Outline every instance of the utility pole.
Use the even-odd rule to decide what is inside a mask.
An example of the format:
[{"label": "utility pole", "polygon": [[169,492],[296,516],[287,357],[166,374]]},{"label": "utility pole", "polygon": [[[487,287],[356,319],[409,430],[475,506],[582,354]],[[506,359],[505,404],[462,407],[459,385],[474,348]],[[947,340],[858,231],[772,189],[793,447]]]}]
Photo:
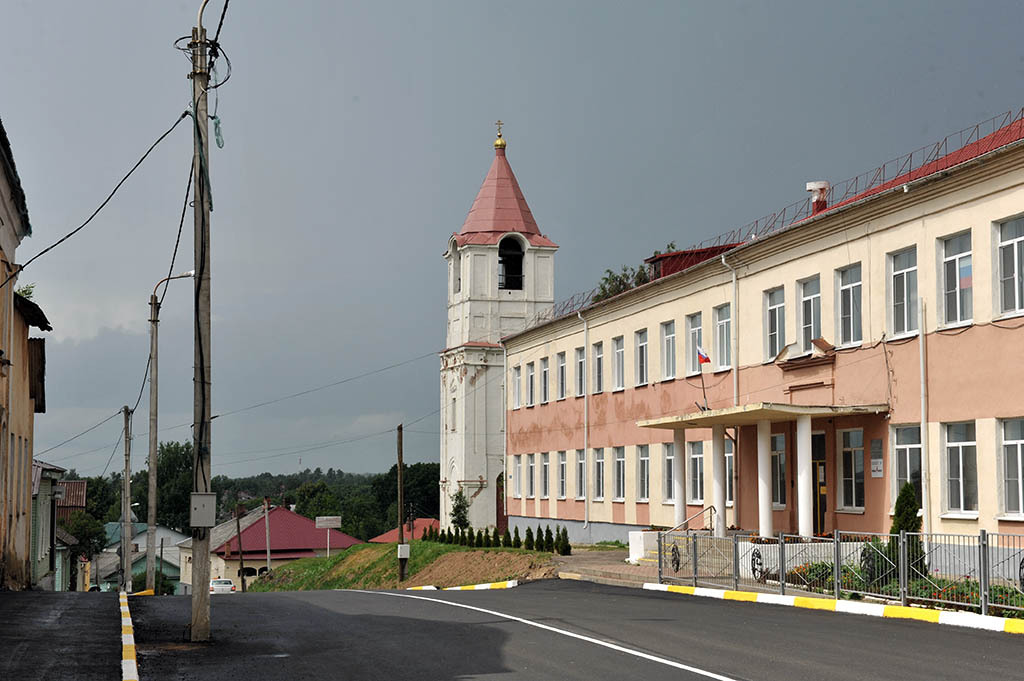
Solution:
[{"label": "utility pole", "polygon": [[403,424],[397,425],[397,461],[398,527],[398,547],[399,581],[405,581],[406,567],[408,556],[403,556],[403,546],[407,552],[407,546],[404,539],[404,497],[403,474]]},{"label": "utility pole", "polygon": [[154,291],[150,298],[150,331],[151,341],[149,374],[150,380],[149,419],[148,493],[147,516],[146,565],[146,589],[156,589],[155,574],[156,558],[155,551],[157,499],[157,425],[158,375],[158,357],[157,359],[159,302]]},{"label": "utility pole", "polygon": [[244,506],[238,505],[235,510],[236,522],[236,535],[238,544],[239,564],[239,574],[241,582],[242,592],[245,593],[246,589],[244,561],[241,536],[240,519],[245,511]]},{"label": "utility pole", "polygon": [[[160,554],[159,552],[160,560],[159,573],[160,577],[158,581],[162,587],[163,581],[163,572],[164,550],[164,538],[162,537],[160,541]],[[154,591],[155,595],[160,595],[159,592]]]},{"label": "utility pole", "polygon": [[[195,296],[193,459],[193,492],[210,494],[211,453],[210,411],[211,397],[210,290],[210,218],[208,120],[207,88],[209,83],[208,42],[202,24],[202,13],[206,4],[205,0],[199,11],[190,46],[192,53],[192,67],[194,138],[194,204]],[[208,585],[210,577],[210,540],[208,527],[192,527],[193,577],[190,636],[192,642],[208,641],[210,637],[210,599]]]},{"label": "utility pole", "polygon": [[269,517],[270,509],[270,497],[264,497],[264,515],[265,533],[266,555],[266,568],[268,574],[271,569],[271,553]]},{"label": "utility pole", "polygon": [[130,514],[131,502],[130,481],[131,469],[130,465],[131,421],[132,411],[126,404],[123,408],[124,424],[124,466],[122,486],[122,517],[121,540],[121,563],[122,577],[121,582],[122,590],[128,592],[132,591],[131,578],[131,552],[132,528]]}]

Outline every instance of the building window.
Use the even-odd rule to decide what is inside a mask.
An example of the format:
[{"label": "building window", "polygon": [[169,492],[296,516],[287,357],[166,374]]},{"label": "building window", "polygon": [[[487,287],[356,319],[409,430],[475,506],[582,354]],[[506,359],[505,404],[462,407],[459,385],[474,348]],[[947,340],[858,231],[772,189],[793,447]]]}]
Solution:
[{"label": "building window", "polygon": [[999,242],[999,266],[1001,307],[1002,312],[1015,312],[1024,310],[1024,255],[1024,217],[1006,222],[1000,225]]},{"label": "building window", "polygon": [[622,390],[624,387],[624,340],[622,336],[612,339],[613,347],[613,378],[614,382],[613,387],[614,390]]},{"label": "building window", "polygon": [[567,456],[565,451],[560,451],[558,454],[558,498],[563,500],[566,496],[567,480]]},{"label": "building window", "polygon": [[946,424],[947,477],[948,483],[948,507],[949,511],[968,512],[978,511],[977,498],[977,472],[975,426],[973,422]]},{"label": "building window", "polygon": [[666,443],[662,445],[664,466],[663,471],[664,488],[663,497],[665,501],[674,501],[674,443]]},{"label": "building window", "polygon": [[892,273],[891,285],[893,332],[896,335],[917,331],[917,273],[916,248],[911,248],[897,253],[891,254],[890,258]]},{"label": "building window", "polygon": [[839,504],[841,508],[852,509],[864,509],[864,457],[863,434],[862,430],[841,431],[840,476],[841,484],[840,489],[841,493]]},{"label": "building window", "polygon": [[774,360],[785,346],[785,317],[784,288],[779,288],[765,292],[766,315],[765,330],[767,359]]},{"label": "building window", "polygon": [[771,435],[770,441],[771,455],[772,491],[772,503],[777,506],[784,506],[786,502],[786,468],[785,435],[781,434]]},{"label": "building window", "polygon": [[638,501],[649,501],[650,479],[650,470],[649,445],[637,445],[638,465],[637,490]]},{"label": "building window", "polygon": [[586,459],[585,450],[576,450],[576,499],[586,499]]},{"label": "building window", "polygon": [[550,481],[549,456],[548,452],[541,454],[541,498],[549,498],[549,479]]},{"label": "building window", "polygon": [[714,351],[717,358],[717,369],[729,369],[731,365],[731,306],[728,304],[717,307],[714,311],[715,325],[715,338]]},{"label": "building window", "polygon": [[595,485],[594,496],[594,500],[603,500],[604,496],[604,448],[598,448],[594,450],[594,481]]},{"label": "building window", "polygon": [[550,400],[549,379],[549,358],[542,358],[540,361],[540,398],[542,404],[546,404]]},{"label": "building window", "polygon": [[895,432],[896,482],[896,494],[892,496],[894,500],[904,485],[909,482],[914,486],[918,507],[922,507],[921,437],[919,425],[909,427],[896,427]]},{"label": "building window", "polygon": [[646,385],[648,381],[648,358],[647,335],[647,330],[643,329],[635,332],[635,344],[636,348],[635,357],[635,384],[638,386]]},{"label": "building window", "polygon": [[861,302],[862,298],[861,277],[861,265],[858,263],[845,268],[838,272],[839,293],[839,330],[840,344],[845,345],[858,343],[862,342],[862,325]]},{"label": "building window", "polygon": [[945,324],[951,324],[970,321],[973,317],[972,300],[972,273],[971,234],[968,232],[942,240],[943,272],[944,318]]},{"label": "building window", "polygon": [[557,397],[560,400],[566,397],[567,384],[566,369],[566,356],[565,352],[557,353],[556,363]]},{"label": "building window", "polygon": [[534,498],[535,494],[535,455],[533,454],[528,455],[527,476],[528,474],[527,486],[528,498]]},{"label": "building window", "polygon": [[514,496],[517,498],[521,498],[522,494],[522,455],[514,455],[513,480]]},{"label": "building window", "polygon": [[523,248],[518,239],[514,237],[506,237],[499,244],[499,277],[498,288],[502,290],[523,290],[523,261],[524,253]]},{"label": "building window", "polygon": [[534,363],[531,362],[526,365],[526,406],[534,406],[535,400]]},{"label": "building window", "polygon": [[521,367],[516,365],[513,369],[513,408],[518,409],[521,405]]},{"label": "building window", "polygon": [[816,276],[811,279],[805,281],[800,284],[801,300],[800,312],[801,316],[801,348],[803,352],[808,353],[812,351],[812,340],[816,339],[821,337],[821,311],[820,278]]},{"label": "building window", "polygon": [[594,365],[593,390],[594,394],[603,392],[603,343],[599,342],[593,345],[593,361]]},{"label": "building window", "polygon": [[686,316],[687,340],[687,374],[695,374],[701,371],[700,353],[702,352],[702,320],[701,313],[696,313]]},{"label": "building window", "polygon": [[457,420],[456,397],[452,397],[450,403],[449,418],[450,430],[454,433],[457,429]]},{"label": "building window", "polygon": [[619,501],[624,500],[625,494],[625,447],[614,447],[614,500]]},{"label": "building window", "polygon": [[585,358],[585,349],[581,347],[575,350],[576,362],[576,396],[579,397],[583,396],[585,392],[586,373]]},{"label": "building window", "polygon": [[661,324],[662,356],[662,378],[666,380],[675,378],[676,368],[675,333],[674,321],[669,321]]},{"label": "building window", "polygon": [[725,457],[725,467],[726,507],[732,507],[734,500],[734,441],[727,436],[724,443]]},{"label": "building window", "polygon": [[1024,419],[1013,419],[1004,421],[1002,426],[1004,465],[1004,513],[1018,515],[1024,513],[1024,484],[1022,484],[1022,464],[1024,464]]},{"label": "building window", "polygon": [[688,470],[689,475],[688,486],[688,504],[703,504],[704,498],[704,475],[703,442],[687,442],[689,463]]}]

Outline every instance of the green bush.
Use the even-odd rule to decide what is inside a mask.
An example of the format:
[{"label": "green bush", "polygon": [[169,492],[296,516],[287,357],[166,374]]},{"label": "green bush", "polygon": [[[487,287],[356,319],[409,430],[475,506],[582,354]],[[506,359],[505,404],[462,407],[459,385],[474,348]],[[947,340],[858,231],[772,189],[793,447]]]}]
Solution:
[{"label": "green bush", "polygon": [[512,543],[513,548],[522,548],[522,542],[520,536],[519,529],[517,526],[514,531],[514,537]]},{"label": "green bush", "polygon": [[553,534],[549,524],[546,528],[544,536],[544,547],[543,547],[545,551],[554,552],[555,546]]},{"label": "green bush", "polygon": [[[174,595],[176,586],[174,581],[159,571],[154,574],[155,590],[156,595]],[[135,572],[132,577],[133,589],[136,591],[144,590],[146,583],[146,571]],[[257,578],[253,577],[247,580],[248,585]]]},{"label": "green bush", "polygon": [[523,544],[523,548],[527,550],[534,550],[534,537],[533,532],[531,528],[527,527],[525,536],[525,540]]},{"label": "green bush", "polygon": [[502,539],[501,546],[508,548],[512,547],[512,538],[509,531],[506,526]]},{"label": "green bush", "polygon": [[492,530],[491,545],[494,547],[501,547],[501,537],[496,526]]},{"label": "green bush", "polygon": [[534,550],[540,551],[544,550],[544,537],[542,529],[538,523],[534,536]]}]

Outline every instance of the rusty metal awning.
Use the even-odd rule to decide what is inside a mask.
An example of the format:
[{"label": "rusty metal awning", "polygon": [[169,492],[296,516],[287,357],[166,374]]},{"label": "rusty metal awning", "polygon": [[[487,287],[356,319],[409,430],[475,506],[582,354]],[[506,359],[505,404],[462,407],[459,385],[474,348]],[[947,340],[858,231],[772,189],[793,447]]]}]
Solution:
[{"label": "rusty metal awning", "polygon": [[849,416],[884,413],[889,411],[888,405],[881,404],[871,405],[827,405],[815,406],[760,402],[750,404],[637,421],[637,426],[645,428],[668,429],[706,428],[716,425],[731,427],[755,424],[760,421],[791,421],[800,416],[822,417]]}]

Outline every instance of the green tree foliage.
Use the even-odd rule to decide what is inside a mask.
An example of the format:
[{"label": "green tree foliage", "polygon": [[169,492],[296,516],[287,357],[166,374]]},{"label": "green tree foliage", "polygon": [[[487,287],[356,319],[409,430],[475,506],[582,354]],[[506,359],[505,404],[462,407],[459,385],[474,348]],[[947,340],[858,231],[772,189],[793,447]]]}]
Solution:
[{"label": "green tree foliage", "polygon": [[36,283],[32,282],[24,285],[16,289],[15,293],[28,300],[33,300],[34,292],[36,287]]},{"label": "green tree foliage", "polygon": [[534,550],[534,537],[533,532],[531,528],[527,527],[525,535],[525,540],[523,544],[523,548],[527,550]]},{"label": "green tree foliage", "polygon": [[452,505],[450,523],[457,528],[464,529],[469,528],[468,512],[469,504],[464,492],[460,489],[452,496]]},{"label": "green tree foliage", "polygon": [[[165,442],[159,444],[157,464],[157,497],[159,501],[157,508],[157,524],[166,526],[188,534],[189,527],[190,496],[193,488],[192,469],[192,444],[180,442]],[[138,504],[134,509],[136,516],[141,520],[148,518],[148,470],[141,470],[131,477],[132,502]],[[87,498],[93,494],[93,486],[91,481],[87,487]],[[116,492],[118,499],[118,506],[120,494]],[[112,520],[119,520],[116,515]]]},{"label": "green tree foliage", "polygon": [[555,548],[555,544],[553,534],[549,524],[545,529],[544,542],[544,551],[554,552]]},{"label": "green tree foliage", "polygon": [[[894,514],[890,534],[899,534],[900,532],[917,533],[921,531],[922,518],[918,515],[920,508],[917,501],[916,491],[912,483],[908,482],[903,485],[898,494],[894,507]],[[925,563],[924,552],[920,536],[906,536],[907,543],[906,556],[909,569],[908,575],[913,579],[920,575],[928,575]],[[897,554],[897,541],[890,541],[890,554]]]},{"label": "green tree foliage", "polygon": [[106,536],[103,523],[98,520],[86,511],[76,510],[65,520],[60,522],[61,526],[76,539],[76,543],[69,548],[70,554],[72,556],[69,583],[75,585],[79,563],[76,557],[83,556],[90,559],[102,552],[106,544]]},{"label": "green tree foliage", "polygon": [[[624,264],[619,272],[607,268],[598,286],[598,290],[592,298],[593,303],[613,297],[638,286],[648,283],[651,279],[647,263],[641,263],[638,267],[634,268]],[[655,251],[653,255],[659,255],[663,252],[669,253],[678,250],[675,243],[671,242],[666,246],[664,251]]]},{"label": "green tree foliage", "polygon": [[501,547],[501,539],[497,527],[494,527],[492,531],[491,538],[491,546],[496,547]]},{"label": "green tree foliage", "polygon": [[512,538],[510,533],[507,526],[502,537],[501,546],[507,548],[512,547]]},{"label": "green tree foliage", "polygon": [[[176,586],[175,581],[168,577],[158,570],[154,575],[155,591],[156,595],[174,595]],[[134,588],[139,589],[143,588],[146,583],[146,574],[144,570],[133,574],[133,584]]]},{"label": "green tree foliage", "polygon": [[341,503],[323,480],[304,483],[296,492],[296,501],[295,512],[314,520],[317,516],[328,516],[341,515]]},{"label": "green tree foliage", "polygon": [[512,544],[513,548],[520,548],[522,545],[522,541],[520,537],[519,529],[520,528],[516,527],[514,532],[514,536]]},{"label": "green tree foliage", "polygon": [[545,547],[544,542],[544,537],[542,528],[538,523],[534,536],[534,549],[539,551],[543,551]]}]

